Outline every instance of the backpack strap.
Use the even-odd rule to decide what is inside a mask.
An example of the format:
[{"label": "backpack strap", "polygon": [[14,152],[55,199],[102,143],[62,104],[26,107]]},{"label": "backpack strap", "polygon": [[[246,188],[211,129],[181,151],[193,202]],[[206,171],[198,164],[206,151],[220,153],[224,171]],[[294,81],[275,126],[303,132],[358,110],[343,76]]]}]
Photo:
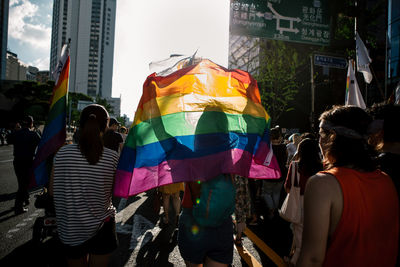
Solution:
[{"label": "backpack strap", "polygon": [[298,162],[296,161],[292,161],[292,167],[291,178],[291,182],[292,186],[300,187],[299,182],[299,177],[298,166]]},{"label": "backpack strap", "polygon": [[196,201],[196,197],[199,197],[200,196],[199,192],[200,194],[200,187],[202,186],[198,186],[199,190],[197,190],[197,195],[195,195],[195,193],[192,187],[194,183],[195,184],[198,182],[188,182],[188,185],[191,197],[192,202],[192,206],[195,206],[197,204]]}]

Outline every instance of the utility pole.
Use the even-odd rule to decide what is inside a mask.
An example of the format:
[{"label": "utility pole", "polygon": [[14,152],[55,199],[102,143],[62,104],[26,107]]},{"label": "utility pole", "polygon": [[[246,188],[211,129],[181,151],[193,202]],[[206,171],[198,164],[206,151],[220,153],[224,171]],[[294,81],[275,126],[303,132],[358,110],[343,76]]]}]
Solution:
[{"label": "utility pole", "polygon": [[311,111],[310,118],[311,130],[314,131],[314,122],[315,104],[315,92],[314,75],[314,67],[313,52],[310,56],[311,70]]}]

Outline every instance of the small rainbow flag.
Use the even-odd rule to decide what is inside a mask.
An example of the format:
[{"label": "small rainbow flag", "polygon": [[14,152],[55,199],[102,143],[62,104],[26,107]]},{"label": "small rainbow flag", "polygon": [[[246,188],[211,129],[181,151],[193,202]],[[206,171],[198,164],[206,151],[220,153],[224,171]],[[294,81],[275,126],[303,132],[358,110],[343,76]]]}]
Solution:
[{"label": "small rainbow flag", "polygon": [[43,186],[48,182],[50,171],[48,165],[52,165],[52,162],[47,162],[50,157],[54,155],[62,145],[64,145],[66,138],[66,125],[67,103],[67,98],[69,75],[70,58],[69,55],[67,45],[65,45],[62,50],[61,57],[55,72],[56,81],[50,101],[50,107],[44,130],[41,138],[33,164],[34,174],[30,182],[30,187]]},{"label": "small rainbow flag", "polygon": [[204,59],[197,64],[183,68],[166,76],[158,76],[154,73],[148,77],[143,86],[143,93],[133,123],[121,154],[116,174],[114,194],[120,197],[128,197],[156,187],[172,183],[211,179],[221,173],[232,173],[251,178],[274,179],[280,177],[280,171],[272,150],[269,139],[270,117],[262,106],[257,83],[248,73],[240,70],[228,70],[208,60]]}]

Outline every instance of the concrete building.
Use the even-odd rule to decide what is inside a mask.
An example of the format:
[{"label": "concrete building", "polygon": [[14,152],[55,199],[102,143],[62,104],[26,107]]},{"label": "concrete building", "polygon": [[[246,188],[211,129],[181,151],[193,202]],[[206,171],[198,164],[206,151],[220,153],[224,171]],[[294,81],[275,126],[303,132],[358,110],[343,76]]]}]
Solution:
[{"label": "concrete building", "polygon": [[70,42],[70,60],[71,58],[69,88],[70,92],[79,92],[94,97],[99,96],[107,99],[111,98],[113,66],[114,43],[116,0],[54,0],[53,9],[53,14],[51,46],[50,68],[51,74],[57,64],[63,44]]},{"label": "concrete building", "polygon": [[30,66],[27,67],[26,76],[26,80],[31,81],[36,81],[37,79],[37,74],[39,71],[40,70],[36,67]]},{"label": "concrete building", "polygon": [[9,0],[1,0],[0,7],[0,80],[4,80],[6,75],[7,50],[8,30],[8,20],[9,4]]},{"label": "concrete building", "polygon": [[6,80],[23,81],[27,80],[27,72],[28,66],[21,62],[18,58],[17,54],[7,51],[6,66],[6,73],[5,78]]},{"label": "concrete building", "polygon": [[115,117],[119,117],[120,115],[121,98],[110,98],[106,100],[108,101],[107,102],[111,105],[113,109],[113,113],[111,114],[109,114]]}]

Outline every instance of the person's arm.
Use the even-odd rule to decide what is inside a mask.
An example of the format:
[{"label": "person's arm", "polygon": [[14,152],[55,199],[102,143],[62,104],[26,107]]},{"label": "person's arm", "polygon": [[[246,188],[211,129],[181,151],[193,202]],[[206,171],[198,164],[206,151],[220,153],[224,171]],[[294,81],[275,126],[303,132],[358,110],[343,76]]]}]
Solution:
[{"label": "person's arm", "polygon": [[302,242],[302,247],[300,256],[296,266],[305,267],[322,266],[325,257],[330,227],[332,201],[337,193],[337,188],[338,184],[335,177],[328,174],[318,174],[309,178],[306,186],[304,198],[304,226]]}]

